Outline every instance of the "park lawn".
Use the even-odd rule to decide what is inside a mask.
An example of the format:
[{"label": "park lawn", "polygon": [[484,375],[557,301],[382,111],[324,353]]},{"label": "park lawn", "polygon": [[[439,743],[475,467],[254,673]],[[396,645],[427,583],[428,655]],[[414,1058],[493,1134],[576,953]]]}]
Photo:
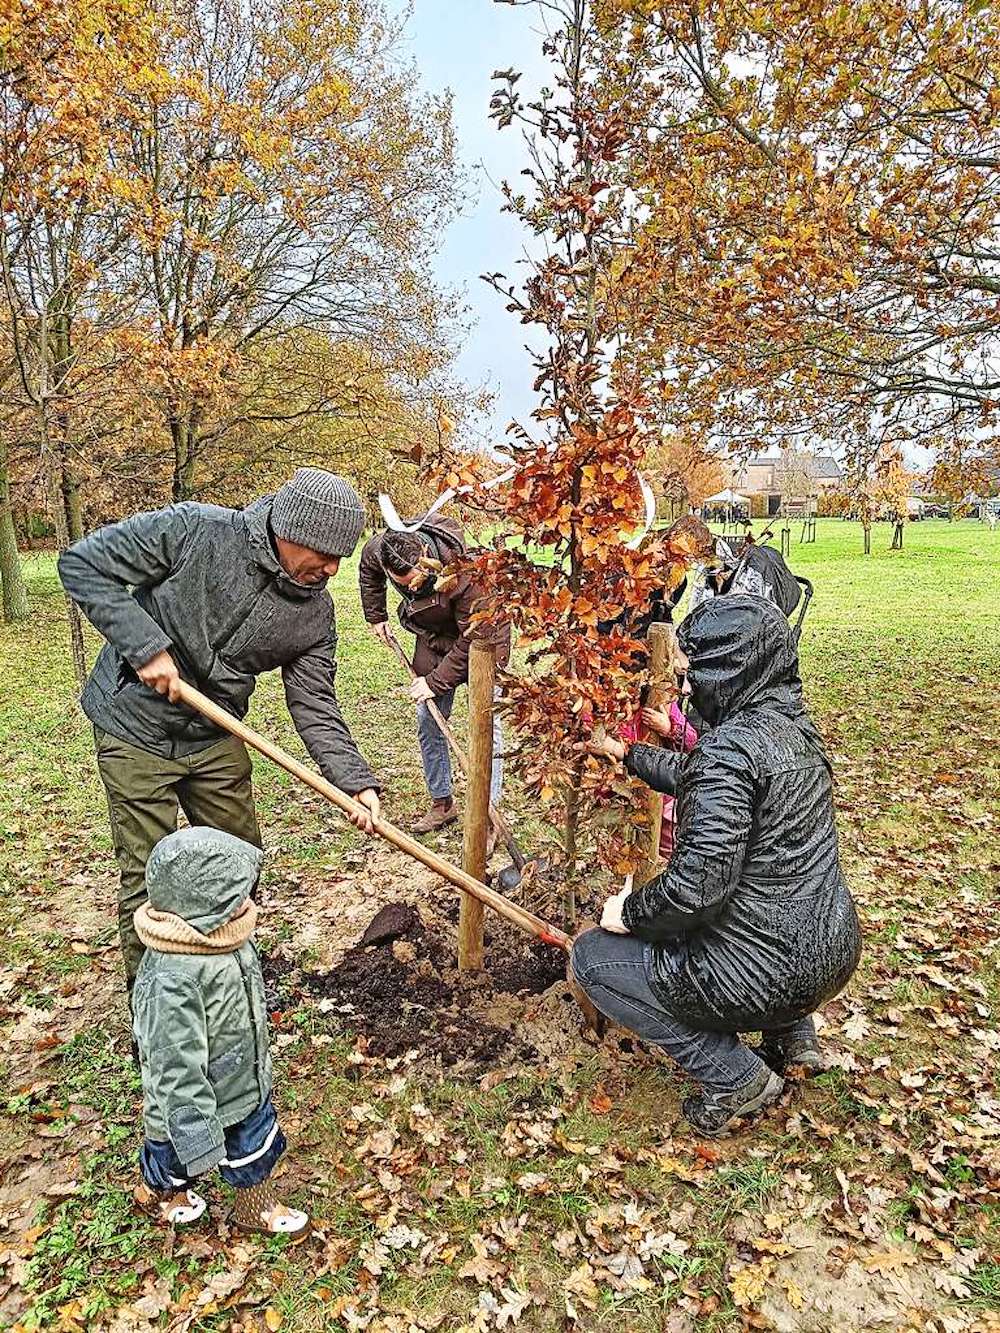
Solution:
[{"label": "park lawn", "polygon": [[[889,552],[890,529],[877,527],[867,560],[857,525],[821,520],[815,545],[792,544],[791,565],[817,588],[802,642],[804,684],[836,769],[843,855],[864,921],[865,959],[849,990],[823,1011],[831,1070],[811,1083],[791,1086],[784,1105],[742,1136],[714,1146],[690,1138],[678,1116],[683,1081],[664,1064],[614,1038],[600,1047],[584,1039],[557,990],[523,999],[465,988],[470,1034],[514,1014],[515,1026],[494,1058],[442,1064],[425,1050],[382,1057],[354,1037],[351,1015],[297,984],[303,972],[322,973],[380,905],[401,897],[417,904],[448,947],[453,895],[392,853],[376,851],[270,765],[255,766],[268,858],[261,942],[290,999],[275,1033],[277,1095],[291,1142],[284,1187],[317,1215],[321,1234],[298,1249],[239,1241],[221,1223],[172,1242],[131,1210],[140,1127],[113,932],[113,870],[88,730],[73,704],[61,600],[49,556],[28,559],[32,618],[0,636],[0,735],[3,747],[0,1044],[7,1084],[0,1091],[0,1327],[79,1329],[413,1329],[654,1330],[921,1328],[941,1332],[1000,1329],[1000,1144],[995,896],[1000,868],[999,537],[974,522],[909,524],[903,552]],[[387,813],[406,820],[424,800],[410,714],[394,663],[364,629],[351,568],[334,585],[340,628],[339,693],[358,740],[386,784]],[[274,680],[259,688],[250,721],[297,749]],[[515,794],[513,804],[530,836],[540,825]],[[436,845],[457,856],[461,834],[449,830]]]}]

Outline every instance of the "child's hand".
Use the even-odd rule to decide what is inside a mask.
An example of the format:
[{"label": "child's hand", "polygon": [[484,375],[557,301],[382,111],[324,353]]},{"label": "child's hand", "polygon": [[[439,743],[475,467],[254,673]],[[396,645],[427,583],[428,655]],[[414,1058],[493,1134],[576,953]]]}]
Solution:
[{"label": "child's hand", "polygon": [[650,731],[664,739],[669,739],[672,735],[674,729],[669,710],[663,710],[646,707],[641,710],[641,721]]},{"label": "child's hand", "polygon": [[608,736],[603,736],[579,744],[573,748],[598,756],[620,761],[625,758],[625,748],[623,743]]}]

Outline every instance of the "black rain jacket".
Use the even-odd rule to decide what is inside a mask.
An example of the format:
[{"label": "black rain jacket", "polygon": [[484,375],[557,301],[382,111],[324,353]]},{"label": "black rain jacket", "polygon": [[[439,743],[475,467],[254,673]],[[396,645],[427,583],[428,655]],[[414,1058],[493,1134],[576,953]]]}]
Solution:
[{"label": "black rain jacket", "polygon": [[834,816],[831,771],[820,738],[804,709],[793,633],[780,608],[758,597],[735,594],[702,603],[681,626],[678,642],[688,658],[692,703],[712,728],[687,756],[644,744],[631,748],[626,767],[652,788],[678,797],[675,851],[664,872],[625,899],[623,922],[632,934],[650,943],[650,982],[669,1013],[703,1030],[752,1031],[777,1027],[808,1014],[839,991],[854,972],[860,953],[860,933],[854,905],[840,868]]}]

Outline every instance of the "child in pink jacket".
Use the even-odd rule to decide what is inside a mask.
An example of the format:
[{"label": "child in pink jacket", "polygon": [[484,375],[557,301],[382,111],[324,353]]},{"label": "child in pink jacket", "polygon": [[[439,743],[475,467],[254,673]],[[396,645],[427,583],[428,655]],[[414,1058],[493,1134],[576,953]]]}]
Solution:
[{"label": "child in pink jacket", "polygon": [[[688,753],[698,741],[698,734],[682,713],[676,701],[664,710],[640,706],[629,720],[618,729],[618,735],[624,740],[632,742],[639,740],[644,730],[652,732],[661,738],[667,748]],[[660,856],[665,860],[669,860],[673,852],[674,840],[674,814],[675,798],[664,794],[659,849]]]}]

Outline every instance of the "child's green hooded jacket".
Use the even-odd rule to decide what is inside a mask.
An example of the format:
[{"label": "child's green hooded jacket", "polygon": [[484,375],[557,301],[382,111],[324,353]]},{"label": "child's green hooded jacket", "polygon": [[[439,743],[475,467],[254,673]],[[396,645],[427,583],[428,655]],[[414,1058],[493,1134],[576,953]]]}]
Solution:
[{"label": "child's green hooded jacket", "polygon": [[146,947],[133,992],[133,1032],[139,1048],[143,1086],[146,1138],[156,1141],[170,1140],[190,1176],[215,1167],[225,1156],[224,1128],[238,1123],[262,1105],[272,1086],[263,980],[257,954],[251,939],[257,911],[249,896],[259,876],[264,854],[252,845],[216,829],[199,827],[178,830],[154,847],[145,872],[149,901],[135,913],[136,930]]}]

